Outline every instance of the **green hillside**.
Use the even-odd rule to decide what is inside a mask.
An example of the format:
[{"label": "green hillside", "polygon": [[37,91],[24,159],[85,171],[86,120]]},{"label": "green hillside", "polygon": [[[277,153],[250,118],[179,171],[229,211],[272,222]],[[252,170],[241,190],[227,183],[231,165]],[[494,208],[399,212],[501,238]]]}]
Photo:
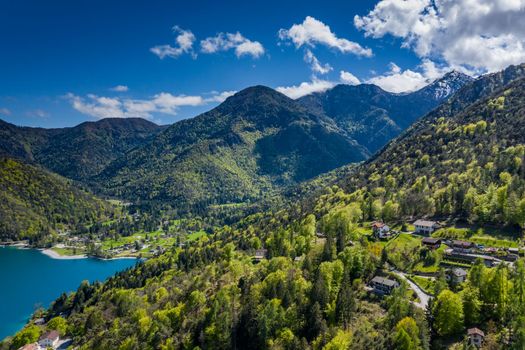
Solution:
[{"label": "green hillside", "polygon": [[110,205],[74,185],[71,181],[49,172],[39,167],[28,165],[18,160],[2,157],[0,161],[0,240],[13,239],[29,239],[33,241],[38,241],[53,233],[74,229],[79,225],[86,225],[102,219],[110,215],[113,210]]},{"label": "green hillside", "polygon": [[211,204],[240,203],[254,201],[273,189],[295,184],[348,163],[364,160],[368,155],[366,150],[347,137],[330,119],[311,113],[296,102],[269,88],[263,87],[253,87],[242,91],[231,97],[215,109],[194,118],[175,123],[159,135],[150,143],[131,152],[114,162],[99,176],[92,183],[107,194],[132,200],[154,200],[168,202],[181,211],[196,209],[201,212]]}]

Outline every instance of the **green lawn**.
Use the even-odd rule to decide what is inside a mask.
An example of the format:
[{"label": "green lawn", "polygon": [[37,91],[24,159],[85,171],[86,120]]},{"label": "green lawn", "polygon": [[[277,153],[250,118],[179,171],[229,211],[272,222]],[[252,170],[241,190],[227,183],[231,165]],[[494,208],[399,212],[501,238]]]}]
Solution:
[{"label": "green lawn", "polygon": [[519,234],[510,230],[506,230],[502,228],[489,228],[474,226],[470,227],[448,227],[437,230],[432,236],[448,239],[458,239],[470,241],[478,244],[482,244],[489,247],[507,248],[510,247],[518,247],[519,243],[517,237]]},{"label": "green lawn", "polygon": [[59,254],[63,256],[70,256],[77,255],[81,255],[85,253],[85,250],[80,248],[75,249],[77,250],[70,248],[59,248],[53,247],[52,250]]},{"label": "green lawn", "polygon": [[432,278],[423,277],[414,275],[410,275],[410,279],[415,283],[424,291],[428,294],[433,294],[435,284],[435,280]]},{"label": "green lawn", "polygon": [[403,233],[392,239],[384,246],[388,254],[388,260],[392,263],[398,268],[402,270],[407,270],[418,258],[418,252],[421,245],[421,238],[414,236],[410,234],[405,234]]}]

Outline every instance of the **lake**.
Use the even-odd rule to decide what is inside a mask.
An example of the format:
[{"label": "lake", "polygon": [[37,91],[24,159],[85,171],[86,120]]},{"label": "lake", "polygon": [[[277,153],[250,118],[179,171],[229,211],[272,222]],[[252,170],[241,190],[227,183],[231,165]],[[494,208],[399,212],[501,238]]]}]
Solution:
[{"label": "lake", "polygon": [[37,306],[47,307],[63,292],[75,291],[83,280],[96,281],[102,281],[118,272],[136,264],[137,259],[119,259],[106,261],[92,258],[71,260],[62,260],[50,258],[37,250],[29,249],[19,249],[12,247],[0,247],[0,341],[7,336],[12,335],[22,328]]}]

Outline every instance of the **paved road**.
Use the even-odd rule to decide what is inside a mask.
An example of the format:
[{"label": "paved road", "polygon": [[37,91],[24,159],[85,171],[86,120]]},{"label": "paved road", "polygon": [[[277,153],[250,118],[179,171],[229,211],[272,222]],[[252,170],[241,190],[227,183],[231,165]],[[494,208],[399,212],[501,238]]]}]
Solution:
[{"label": "paved road", "polygon": [[419,286],[406,277],[405,273],[395,270],[390,271],[406,281],[411,289],[415,292],[418,297],[420,301],[418,302],[413,302],[413,304],[422,309],[426,309],[432,296],[429,296],[431,295],[425,293]]}]

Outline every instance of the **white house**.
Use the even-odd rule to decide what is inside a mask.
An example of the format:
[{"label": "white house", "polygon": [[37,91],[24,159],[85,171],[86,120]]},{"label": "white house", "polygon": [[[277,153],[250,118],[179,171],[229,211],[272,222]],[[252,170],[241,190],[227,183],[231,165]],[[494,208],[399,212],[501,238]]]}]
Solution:
[{"label": "white house", "polygon": [[420,219],[414,222],[415,230],[416,233],[424,235],[431,235],[435,230],[439,228],[439,226],[436,222],[432,221],[424,220]]},{"label": "white house", "polygon": [[40,347],[45,349],[50,348],[51,348],[55,349],[57,346],[60,339],[59,332],[55,330],[53,330],[45,333],[41,336],[38,343]]},{"label": "white house", "polygon": [[381,239],[387,238],[391,235],[389,226],[381,222],[374,222],[373,224],[372,222],[372,227],[374,236]]},{"label": "white house", "polygon": [[463,283],[466,279],[468,274],[466,270],[461,268],[454,268],[450,270],[449,270],[447,275],[447,279],[449,280],[454,284],[458,284]]}]

